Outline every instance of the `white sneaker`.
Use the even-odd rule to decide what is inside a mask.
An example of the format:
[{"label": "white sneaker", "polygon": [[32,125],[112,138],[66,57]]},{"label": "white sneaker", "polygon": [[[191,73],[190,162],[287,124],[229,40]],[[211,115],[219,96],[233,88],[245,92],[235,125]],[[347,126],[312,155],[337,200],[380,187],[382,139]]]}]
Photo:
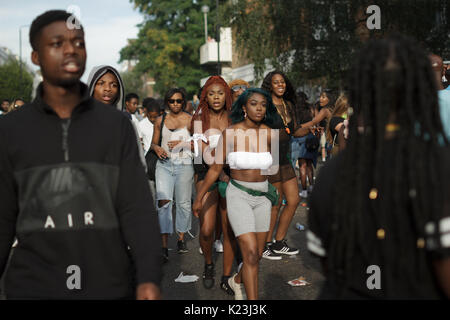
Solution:
[{"label": "white sneaker", "polygon": [[308,192],[306,190],[302,190],[299,195],[300,195],[301,198],[307,198],[308,196]]},{"label": "white sneaker", "polygon": [[199,252],[202,256],[203,254],[203,252],[201,247],[199,247]]},{"label": "white sneaker", "polygon": [[221,241],[220,240],[216,240],[214,243],[215,251],[219,253],[223,253],[223,245]]},{"label": "white sneaker", "polygon": [[237,274],[234,274],[233,276],[228,279],[228,283],[231,288],[234,291],[235,295],[235,300],[247,300],[247,298],[244,285],[241,283],[239,284],[235,282],[235,278]]}]

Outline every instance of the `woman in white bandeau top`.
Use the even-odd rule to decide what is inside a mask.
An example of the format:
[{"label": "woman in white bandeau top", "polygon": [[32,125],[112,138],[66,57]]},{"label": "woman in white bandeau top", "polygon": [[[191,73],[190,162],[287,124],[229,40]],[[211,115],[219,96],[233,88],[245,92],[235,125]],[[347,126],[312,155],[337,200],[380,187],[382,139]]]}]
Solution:
[{"label": "woman in white bandeau top", "polygon": [[[231,123],[229,116],[231,111],[232,101],[231,91],[225,81],[219,76],[211,76],[203,87],[199,105],[192,119],[192,133],[196,141],[198,151],[194,160],[195,182],[197,191],[201,189],[206,174],[209,168],[208,163],[214,160],[215,151],[222,133]],[[200,220],[200,231],[199,242],[205,261],[203,276],[203,284],[206,289],[210,289],[214,286],[215,278],[215,267],[213,263],[213,245],[218,253],[223,251],[223,274],[221,279],[220,286],[227,294],[234,294],[228,283],[228,279],[231,275],[236,246],[235,238],[227,219],[226,200],[219,193],[219,182],[228,184],[229,176],[222,170],[214,189],[208,190],[202,201],[202,209],[198,216]],[[223,229],[223,246],[220,240]]]},{"label": "woman in white bandeau top", "polygon": [[176,88],[169,90],[166,94],[164,101],[170,111],[165,117],[163,123],[161,115],[155,122],[151,148],[155,151],[159,159],[156,166],[155,176],[157,207],[163,245],[163,256],[168,262],[168,235],[173,233],[172,209],[173,197],[174,191],[176,195],[176,230],[178,234],[177,248],[179,253],[187,253],[187,248],[184,239],[184,234],[190,230],[192,217],[191,210],[191,204],[193,177],[193,168],[190,138],[191,122],[191,116],[187,113],[182,111],[186,103],[186,99],[183,90]]},{"label": "woman in white bandeau top", "polygon": [[215,163],[211,165],[201,187],[198,191],[193,207],[194,214],[198,215],[203,208],[202,199],[210,187],[219,178],[226,162],[230,165],[231,179],[226,192],[228,216],[232,228],[237,238],[240,249],[242,253],[243,265],[240,271],[228,280],[229,285],[234,291],[236,300],[249,299],[258,299],[258,268],[270,223],[271,202],[266,195],[270,189],[267,176],[272,172],[276,172],[271,153],[271,144],[278,135],[277,129],[281,127],[280,121],[269,94],[261,89],[251,88],[242,94],[233,106],[231,117],[233,124],[223,132],[216,151]]}]

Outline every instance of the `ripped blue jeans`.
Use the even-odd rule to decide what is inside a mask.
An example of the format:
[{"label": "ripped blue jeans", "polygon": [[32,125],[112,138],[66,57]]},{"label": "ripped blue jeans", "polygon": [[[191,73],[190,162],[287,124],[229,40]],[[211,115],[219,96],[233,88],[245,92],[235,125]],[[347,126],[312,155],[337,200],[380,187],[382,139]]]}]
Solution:
[{"label": "ripped blue jeans", "polygon": [[170,202],[161,207],[157,204],[157,209],[161,232],[163,234],[173,234],[173,223],[172,212],[173,196],[175,191],[175,201],[176,209],[175,226],[177,232],[185,233],[191,229],[192,219],[191,201],[193,181],[194,171],[192,163],[188,164],[172,160],[170,159],[164,161],[157,161],[155,176],[156,188],[156,200],[169,200]]}]

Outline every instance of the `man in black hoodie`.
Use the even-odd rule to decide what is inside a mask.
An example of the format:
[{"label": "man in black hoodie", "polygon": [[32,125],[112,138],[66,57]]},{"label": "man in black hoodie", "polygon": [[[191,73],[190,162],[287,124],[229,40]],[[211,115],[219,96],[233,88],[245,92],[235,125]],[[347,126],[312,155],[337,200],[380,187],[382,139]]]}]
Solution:
[{"label": "man in black hoodie", "polygon": [[83,27],[70,29],[66,22],[73,17],[65,11],[49,11],[34,19],[30,29],[30,41],[33,49],[32,61],[41,68],[43,79],[37,90],[36,99],[13,113],[0,119],[0,274],[3,274],[14,237],[19,239],[5,276],[5,291],[7,299],[160,299],[161,264],[159,228],[153,202],[138,151],[135,134],[131,123],[122,112],[91,99],[87,86],[79,81],[85,69],[86,54]]}]

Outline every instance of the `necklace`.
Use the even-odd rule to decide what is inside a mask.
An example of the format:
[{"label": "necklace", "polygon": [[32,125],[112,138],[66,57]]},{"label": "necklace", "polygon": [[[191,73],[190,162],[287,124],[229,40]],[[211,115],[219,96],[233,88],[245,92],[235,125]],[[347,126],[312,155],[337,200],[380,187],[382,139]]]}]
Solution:
[{"label": "necklace", "polygon": [[289,135],[291,133],[287,123],[287,116],[288,118],[287,111],[287,107],[284,101],[284,99],[280,100],[282,101],[283,109],[281,113],[280,109],[281,105],[276,105],[277,110],[283,122],[286,131]]}]

